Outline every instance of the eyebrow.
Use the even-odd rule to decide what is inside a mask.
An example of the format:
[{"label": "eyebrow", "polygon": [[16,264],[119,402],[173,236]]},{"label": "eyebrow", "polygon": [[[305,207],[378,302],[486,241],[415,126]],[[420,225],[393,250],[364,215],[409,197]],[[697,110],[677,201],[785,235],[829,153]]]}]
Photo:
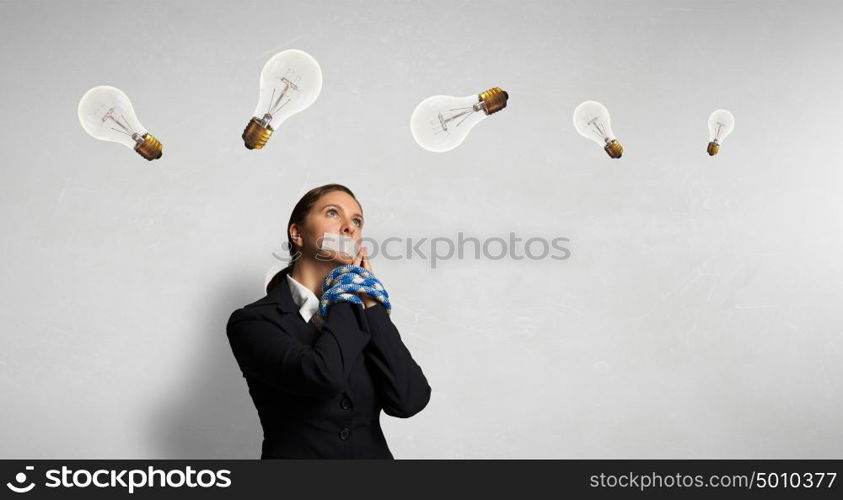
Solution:
[{"label": "eyebrow", "polygon": [[[321,207],[320,211],[326,208],[330,207],[334,207],[344,212],[344,210],[339,205],[333,204],[327,204],[322,207]],[[353,216],[358,216],[362,219],[364,219],[363,215],[359,213],[354,213]]]}]

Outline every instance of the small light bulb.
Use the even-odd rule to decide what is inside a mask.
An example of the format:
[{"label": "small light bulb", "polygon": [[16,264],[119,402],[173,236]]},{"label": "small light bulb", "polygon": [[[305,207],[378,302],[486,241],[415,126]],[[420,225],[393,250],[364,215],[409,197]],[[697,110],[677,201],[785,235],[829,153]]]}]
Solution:
[{"label": "small light bulb", "polygon": [[146,128],[140,123],[126,94],[117,88],[109,86],[98,86],[92,88],[85,93],[78,104],[78,116],[80,123],[85,131],[94,138],[105,141],[117,142],[138,152],[141,156],[150,161],[161,157],[163,147],[159,140],[147,132]]},{"label": "small light bulb", "polygon": [[261,72],[259,101],[251,119],[242,134],[246,149],[262,149],[275,129],[291,116],[311,106],[319,96],[322,86],[322,73],[318,62],[306,52],[294,48],[277,53],[267,61]]},{"label": "small light bulb", "polygon": [[600,103],[595,101],[586,101],[577,106],[573,114],[573,122],[576,129],[581,135],[601,145],[611,158],[619,158],[622,156],[623,148],[619,141],[618,142],[611,128],[610,117],[607,108]]},{"label": "small light bulb", "polygon": [[718,109],[711,113],[708,120],[709,136],[709,141],[707,151],[710,156],[714,156],[719,152],[720,146],[725,138],[733,131],[735,123],[734,116],[728,110],[722,109]]},{"label": "small light bulb", "polygon": [[479,94],[461,97],[439,95],[428,97],[417,105],[411,117],[411,132],[418,145],[427,150],[434,152],[445,152],[458,147],[465,139],[474,126],[492,114],[506,107],[509,94],[496,86]]}]

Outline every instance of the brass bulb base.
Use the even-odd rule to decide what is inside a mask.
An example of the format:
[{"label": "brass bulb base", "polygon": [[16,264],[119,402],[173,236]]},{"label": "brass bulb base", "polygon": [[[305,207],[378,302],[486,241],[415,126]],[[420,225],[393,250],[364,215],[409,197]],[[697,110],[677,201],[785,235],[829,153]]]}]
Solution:
[{"label": "brass bulb base", "polygon": [[261,125],[261,121],[254,116],[249,122],[245,128],[242,136],[246,148],[251,150],[254,149],[260,149],[264,147],[273,132],[272,128],[268,125],[265,127]]},{"label": "brass bulb base", "polygon": [[498,87],[493,87],[479,94],[478,96],[481,102],[485,103],[485,114],[490,115],[506,107],[509,94]]},{"label": "brass bulb base", "polygon": [[716,155],[719,151],[720,147],[719,143],[713,141],[708,143],[707,151],[710,156],[712,156]]},{"label": "brass bulb base", "polygon": [[134,150],[144,158],[150,161],[152,160],[161,158],[163,147],[162,143],[156,138],[147,132],[136,144]]},{"label": "brass bulb base", "polygon": [[621,144],[615,139],[609,141],[603,149],[608,153],[611,158],[620,158],[623,152],[623,148]]}]

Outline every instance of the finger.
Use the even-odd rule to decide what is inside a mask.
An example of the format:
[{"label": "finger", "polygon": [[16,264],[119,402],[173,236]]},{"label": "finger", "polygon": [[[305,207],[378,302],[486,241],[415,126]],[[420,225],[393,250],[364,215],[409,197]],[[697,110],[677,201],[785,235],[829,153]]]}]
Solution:
[{"label": "finger", "polygon": [[363,265],[364,269],[365,269],[373,273],[373,271],[371,263],[368,256],[368,251],[365,247],[363,250],[364,252],[362,258]]}]

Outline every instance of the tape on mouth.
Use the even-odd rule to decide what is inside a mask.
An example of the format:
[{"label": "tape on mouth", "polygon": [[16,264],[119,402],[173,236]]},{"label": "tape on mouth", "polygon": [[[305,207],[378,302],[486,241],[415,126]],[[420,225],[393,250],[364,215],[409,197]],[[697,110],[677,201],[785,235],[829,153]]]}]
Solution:
[{"label": "tape on mouth", "polygon": [[356,256],[360,247],[359,243],[352,238],[341,235],[337,233],[331,233],[325,232],[323,238],[322,243],[320,248],[323,250],[330,250],[345,254],[352,257]]}]

